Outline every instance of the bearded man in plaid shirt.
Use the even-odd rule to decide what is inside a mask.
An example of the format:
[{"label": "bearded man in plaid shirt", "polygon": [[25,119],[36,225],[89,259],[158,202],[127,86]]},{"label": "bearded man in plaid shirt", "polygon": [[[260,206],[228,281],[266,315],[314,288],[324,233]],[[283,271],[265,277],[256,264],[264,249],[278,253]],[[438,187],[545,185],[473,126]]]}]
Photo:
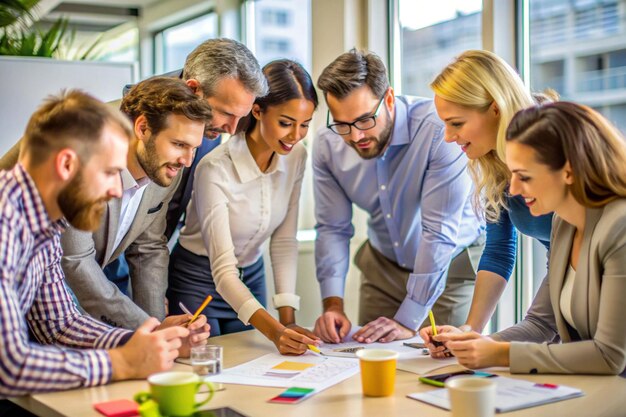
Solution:
[{"label": "bearded man in plaid shirt", "polygon": [[[145,377],[151,373],[170,369],[184,338],[188,336],[190,330],[177,326],[155,331],[160,322],[153,318],[146,320],[135,332],[111,327],[79,312],[66,288],[60,262],[62,255],[60,235],[68,223],[84,231],[98,228],[107,199],[121,197],[120,172],[125,168],[129,140],[132,135],[131,125],[122,113],[79,91],[71,91],[56,97],[51,97],[33,114],[26,128],[18,164],[11,171],[0,171],[0,399],[40,392],[101,385],[111,381]],[[0,415],[18,415],[22,410],[5,401],[0,401]]]}]

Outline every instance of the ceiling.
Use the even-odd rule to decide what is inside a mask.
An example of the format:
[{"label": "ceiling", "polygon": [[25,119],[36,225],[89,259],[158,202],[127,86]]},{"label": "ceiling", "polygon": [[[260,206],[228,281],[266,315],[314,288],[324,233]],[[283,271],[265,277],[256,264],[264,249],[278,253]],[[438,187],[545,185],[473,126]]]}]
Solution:
[{"label": "ceiling", "polygon": [[102,32],[113,28],[119,25],[136,19],[139,15],[142,8],[154,4],[158,3],[163,0],[42,0],[38,6],[38,14],[42,16],[39,22],[44,25],[52,23],[61,17],[69,17],[72,28],[82,31]]}]

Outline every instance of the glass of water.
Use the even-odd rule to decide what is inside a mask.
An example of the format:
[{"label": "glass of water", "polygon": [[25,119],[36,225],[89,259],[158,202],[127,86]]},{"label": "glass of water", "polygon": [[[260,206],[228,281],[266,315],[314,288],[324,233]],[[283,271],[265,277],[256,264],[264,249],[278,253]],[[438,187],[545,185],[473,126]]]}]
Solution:
[{"label": "glass of water", "polygon": [[191,363],[193,370],[193,372],[200,376],[206,376],[215,375],[221,373],[223,357],[223,346],[209,345],[204,344],[199,346],[193,346],[191,349]]}]

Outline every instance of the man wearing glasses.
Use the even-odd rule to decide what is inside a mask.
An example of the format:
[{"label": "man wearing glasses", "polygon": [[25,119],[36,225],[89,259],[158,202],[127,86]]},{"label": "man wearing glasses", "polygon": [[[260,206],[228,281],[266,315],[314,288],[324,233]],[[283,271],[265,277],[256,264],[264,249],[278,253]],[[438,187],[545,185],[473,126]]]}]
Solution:
[{"label": "man wearing glasses", "polygon": [[352,336],[359,342],[385,342],[412,337],[423,324],[431,308],[440,323],[464,323],[471,303],[475,274],[472,263],[476,264],[482,250],[481,237],[483,226],[474,214],[471,203],[471,181],[466,172],[467,160],[460,149],[443,142],[443,123],[437,118],[431,99],[396,97],[389,84],[385,66],[377,55],[354,50],[343,54],[325,68],[318,81],[329,108],[326,126],[320,130],[314,143],[313,156],[316,226],[316,271],[322,294],[324,312],[316,322],[314,332],[327,342],[338,342],[350,332],[351,324],[344,311],[343,300],[345,281],[349,265],[349,244],[354,232],[352,221],[352,204],[368,213],[368,239],[357,252],[355,262],[361,271],[359,325],[364,326]]}]

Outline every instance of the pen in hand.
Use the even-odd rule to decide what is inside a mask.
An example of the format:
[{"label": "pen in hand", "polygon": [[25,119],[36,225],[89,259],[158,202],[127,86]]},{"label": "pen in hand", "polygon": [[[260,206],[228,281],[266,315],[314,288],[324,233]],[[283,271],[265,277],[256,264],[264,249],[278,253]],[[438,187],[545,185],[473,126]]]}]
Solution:
[{"label": "pen in hand", "polygon": [[[435,320],[431,309],[429,312],[429,318],[432,330],[433,336],[437,336],[438,332],[437,331]],[[438,347],[440,346],[444,346],[443,342],[435,341],[431,336],[431,342],[434,346]],[[443,353],[448,358],[453,356],[451,352],[446,349]]]},{"label": "pen in hand", "polygon": [[[433,336],[437,336],[438,334],[434,317],[432,310],[429,310],[429,313],[428,313],[432,331]],[[443,343],[435,340],[431,338],[431,342],[435,347],[443,346]]]},{"label": "pen in hand", "polygon": [[197,319],[200,314],[206,307],[210,302],[212,299],[212,295],[209,294],[193,315],[187,307],[181,302],[179,302],[179,306],[183,312],[189,315],[192,315],[192,317],[183,327],[187,327]]}]

